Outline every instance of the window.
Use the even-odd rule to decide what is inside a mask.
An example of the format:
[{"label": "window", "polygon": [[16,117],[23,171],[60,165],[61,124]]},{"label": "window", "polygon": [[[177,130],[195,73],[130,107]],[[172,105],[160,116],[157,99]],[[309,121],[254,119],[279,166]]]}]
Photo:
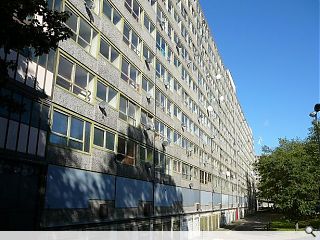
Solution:
[{"label": "window", "polygon": [[61,55],[59,59],[58,69],[58,73],[56,79],[56,84],[67,90],[88,101],[91,101],[91,97],[94,81],[94,76],[85,69],[79,65],[72,62],[65,57]]},{"label": "window", "polygon": [[124,23],[123,34],[123,41],[138,55],[140,55],[141,41],[139,37],[132,29],[127,23]]},{"label": "window", "polygon": [[166,97],[162,92],[157,89],[156,90],[156,95],[155,93],[156,102],[157,106],[161,108],[165,113],[166,110],[167,103],[167,99]]},{"label": "window", "polygon": [[166,49],[167,45],[165,41],[159,33],[157,31],[156,40],[156,44],[157,48],[161,53],[165,58],[166,56]]},{"label": "window", "polygon": [[119,112],[119,118],[125,121],[134,126],[136,126],[136,105],[121,95],[120,97]]},{"label": "window", "polygon": [[149,80],[145,77],[143,75],[142,80],[142,89],[148,93],[149,93],[153,96],[154,95],[153,91],[154,87],[154,84]]},{"label": "window", "polygon": [[138,145],[134,142],[130,140],[119,136],[118,139],[118,155],[117,160],[124,164],[131,165],[135,165],[136,159],[136,154]]},{"label": "window", "polygon": [[174,159],[173,162],[173,171],[179,173],[181,172],[181,162],[178,160]]},{"label": "window", "polygon": [[107,0],[103,0],[103,7],[102,11],[105,16],[115,25],[120,29],[120,24],[121,16],[115,8],[111,6],[109,2]]},{"label": "window", "polygon": [[107,59],[115,66],[118,68],[119,68],[119,62],[120,56],[119,58],[119,53],[115,48],[102,38],[101,37],[100,46],[100,54]]},{"label": "window", "polygon": [[153,116],[145,111],[143,110],[141,110],[141,116],[140,123],[143,125],[152,124],[153,126]]},{"label": "window", "polygon": [[71,30],[73,32],[73,36],[71,38],[81,46],[87,51],[93,55],[95,55],[97,50],[98,42],[98,33],[91,27],[89,23],[88,23],[82,18],[74,13],[70,8],[66,7],[65,10],[70,12],[71,16],[67,19],[66,24]]},{"label": "window", "polygon": [[11,61],[16,64],[8,69],[8,76],[13,80],[15,80],[29,87],[36,89],[37,92],[43,92],[48,96],[52,96],[52,89],[54,73],[54,69],[55,51],[51,50],[48,54],[44,54],[40,56],[34,56],[34,51],[29,49],[30,48],[25,48],[17,53],[16,51],[11,50],[7,53],[5,53],[3,48],[0,49],[1,60],[2,58],[7,62]]},{"label": "window", "polygon": [[177,95],[181,95],[182,91],[182,88],[179,82],[175,79],[174,80],[174,91],[175,91],[179,94]]},{"label": "window", "polygon": [[[49,123],[48,119],[49,111],[49,107],[19,94],[11,91],[1,86],[0,91],[0,148],[3,148],[22,153],[26,153],[39,156],[44,158],[46,146],[47,132],[49,128]],[[8,104],[1,104],[5,102]]]},{"label": "window", "polygon": [[180,134],[176,131],[174,131],[174,143],[178,145],[179,146],[181,146],[181,134]]},{"label": "window", "polygon": [[163,153],[159,152],[156,152],[155,155],[155,160],[154,158],[155,164],[155,171],[160,173],[163,174],[170,174],[171,170],[170,168],[171,158],[167,156]]},{"label": "window", "polygon": [[153,33],[155,29],[155,26],[154,25],[146,14],[144,16],[144,25],[146,29],[147,29],[150,34],[154,34]]},{"label": "window", "polygon": [[111,132],[100,129],[101,128],[94,127],[94,141],[93,143],[94,145],[102,147],[112,151],[114,151],[115,139],[115,134]]},{"label": "window", "polygon": [[149,65],[153,65],[154,61],[154,55],[146,46],[145,44],[143,47],[143,56],[145,60],[147,60]]},{"label": "window", "polygon": [[90,132],[91,124],[79,118],[54,110],[52,120],[52,124],[50,137],[50,141],[52,144],[56,144],[61,146],[65,146],[87,152],[89,152],[90,146]]},{"label": "window", "polygon": [[137,1],[135,0],[125,0],[125,3],[124,4],[127,9],[137,21],[139,21],[140,15],[142,11]]},{"label": "window", "polygon": [[97,81],[97,88],[96,97],[106,102],[111,106],[114,108],[118,107],[117,106],[118,91],[117,93],[117,91],[110,87],[105,85],[99,81]]},{"label": "window", "polygon": [[166,69],[164,67],[160,62],[158,59],[156,62],[156,77],[160,79],[159,80],[163,81],[165,77],[166,73]]},{"label": "window", "polygon": [[192,180],[192,167],[187,164],[183,163],[182,164],[182,178],[183,178],[187,180]]},{"label": "window", "polygon": [[137,82],[140,75],[140,73],[132,64],[128,62],[124,59],[122,59],[121,74],[121,78],[132,86],[133,88],[138,89],[139,84],[138,86]]},{"label": "window", "polygon": [[153,163],[153,153],[152,149],[147,148],[143,146],[140,146],[140,163],[143,163],[147,162],[151,164]]}]

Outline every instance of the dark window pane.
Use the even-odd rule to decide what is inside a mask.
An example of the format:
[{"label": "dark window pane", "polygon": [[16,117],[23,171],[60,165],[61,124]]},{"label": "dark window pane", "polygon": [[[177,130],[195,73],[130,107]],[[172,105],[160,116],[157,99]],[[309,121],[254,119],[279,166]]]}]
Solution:
[{"label": "dark window pane", "polygon": [[48,129],[49,124],[48,124],[49,108],[49,107],[44,105],[42,106],[41,117],[40,128],[46,130]]},{"label": "dark window pane", "polygon": [[11,114],[10,115],[10,119],[14,120],[19,121],[21,109],[22,107],[22,96],[18,94],[13,94],[12,99],[12,105],[10,106],[10,110]]},{"label": "dark window pane", "polygon": [[94,143],[95,145],[103,147],[104,141],[104,131],[97,128],[94,128]]},{"label": "dark window pane", "polygon": [[11,100],[10,101],[11,95],[10,97],[11,93],[9,90],[2,88],[0,90],[0,116],[8,117],[8,115],[9,113],[7,104],[4,104],[4,102],[10,102]]},{"label": "dark window pane", "polygon": [[120,104],[119,108],[120,112],[125,113],[123,114],[127,114],[127,100],[125,98],[121,96],[120,99]]},{"label": "dark window pane", "polygon": [[127,155],[131,157],[134,157],[135,155],[135,146],[134,142],[129,140],[127,143]]},{"label": "dark window pane", "polygon": [[115,134],[108,132],[106,132],[106,148],[110,150],[114,151],[115,135]]},{"label": "dark window pane", "polygon": [[69,81],[67,81],[64,79],[58,76],[57,77],[56,84],[64,88],[65,89],[70,90],[71,85]]},{"label": "dark window pane", "polygon": [[113,24],[117,25],[116,24],[121,20],[121,17],[119,13],[114,9],[113,10]]},{"label": "dark window pane", "polygon": [[76,32],[77,30],[77,17],[76,15],[72,13],[70,9],[66,7],[65,10],[69,12],[70,14],[71,12],[71,16],[67,19],[66,24],[70,27],[73,32]]},{"label": "dark window pane", "polygon": [[119,58],[119,53],[113,48],[111,48],[111,62],[115,62],[113,61],[117,60],[118,56]]},{"label": "dark window pane", "polygon": [[102,39],[101,38],[100,47],[100,52],[105,58],[109,59],[109,56],[110,46],[107,42]]},{"label": "dark window pane", "polygon": [[60,57],[59,62],[58,75],[61,76],[66,79],[70,81],[71,79],[72,70],[73,64],[65,58],[64,57]]},{"label": "dark window pane", "polygon": [[21,122],[27,124],[29,124],[30,120],[31,111],[32,105],[32,101],[30,99],[26,98],[24,98],[23,103],[23,108],[21,116]]},{"label": "dark window pane", "polygon": [[103,2],[103,12],[111,21],[111,13],[112,9],[109,3],[105,0]]},{"label": "dark window pane", "polygon": [[81,17],[80,22],[79,36],[85,41],[84,45],[81,46],[86,47],[86,44],[90,44],[91,34],[91,28],[89,24],[84,20]]},{"label": "dark window pane", "polygon": [[118,139],[118,153],[125,155],[126,140],[120,137]]},{"label": "dark window pane", "polygon": [[86,70],[79,66],[76,67],[75,79],[74,81],[76,85],[82,88],[83,89],[85,89],[87,85],[87,81],[88,73]]},{"label": "dark window pane", "polygon": [[114,89],[109,87],[108,96],[108,102],[112,104],[113,106],[114,104],[114,103],[116,100],[117,93]]},{"label": "dark window pane", "polygon": [[83,143],[82,142],[78,142],[73,140],[69,140],[69,147],[80,150],[82,150],[83,146]]},{"label": "dark window pane", "polygon": [[67,139],[65,137],[59,136],[56,135],[51,133],[50,136],[50,141],[51,143],[60,145],[65,146],[67,145]]},{"label": "dark window pane", "polygon": [[76,118],[73,118],[72,116],[71,120],[70,135],[70,137],[75,138],[81,140],[83,140],[83,121]]},{"label": "dark window pane", "polygon": [[31,125],[35,127],[38,127],[39,125],[40,116],[41,112],[41,105],[39,103],[35,102],[33,102],[32,112],[31,119]]},{"label": "dark window pane", "polygon": [[140,147],[140,161],[144,162],[145,161],[146,153],[145,154],[146,150],[146,149],[142,147]]},{"label": "dark window pane", "polygon": [[102,83],[98,82],[97,83],[97,97],[105,101],[106,101],[106,85],[105,87]]},{"label": "dark window pane", "polygon": [[90,144],[91,128],[91,123],[87,122],[86,122],[85,127],[86,125],[85,132],[85,142],[84,151],[89,152],[90,150]]},{"label": "dark window pane", "polygon": [[65,135],[67,135],[68,120],[68,116],[65,115],[59,112],[54,112],[53,117],[52,131]]}]

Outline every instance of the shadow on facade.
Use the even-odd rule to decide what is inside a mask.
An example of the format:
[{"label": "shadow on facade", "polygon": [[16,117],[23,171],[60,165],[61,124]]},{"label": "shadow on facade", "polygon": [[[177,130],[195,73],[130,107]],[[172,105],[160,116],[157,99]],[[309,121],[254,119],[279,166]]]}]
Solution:
[{"label": "shadow on facade", "polygon": [[[26,79],[24,82],[11,79],[5,73],[3,69],[0,74],[0,193],[0,230],[27,230],[36,229],[40,214],[41,202],[41,195],[46,167],[44,158],[45,154],[47,130],[49,129],[48,119],[49,107],[47,103],[48,97],[38,86],[36,79],[29,79],[19,67],[18,71],[10,70],[11,75],[16,79]],[[26,67],[29,62],[21,60],[20,65]],[[26,81],[34,82],[33,87],[25,84]]]},{"label": "shadow on facade", "polygon": [[[46,181],[46,191],[42,223],[42,229],[83,229],[106,230],[150,230],[151,222],[154,230],[171,230],[174,224],[176,230],[180,230],[180,220],[178,216],[173,223],[171,216],[183,213],[183,200],[181,191],[176,186],[174,180],[170,175],[155,171],[154,162],[140,161],[137,156],[135,165],[127,164],[134,160],[129,156],[104,152],[96,149],[92,149],[92,155],[84,154],[58,147],[49,146],[47,153],[48,171]],[[145,130],[131,126],[127,130],[128,137],[153,148],[153,140]],[[139,153],[137,146],[134,156]]]},{"label": "shadow on facade", "polygon": [[246,173],[246,177],[247,191],[247,205],[249,213],[253,212],[257,210],[256,192],[255,184],[252,180],[250,180],[249,175],[250,174]]}]

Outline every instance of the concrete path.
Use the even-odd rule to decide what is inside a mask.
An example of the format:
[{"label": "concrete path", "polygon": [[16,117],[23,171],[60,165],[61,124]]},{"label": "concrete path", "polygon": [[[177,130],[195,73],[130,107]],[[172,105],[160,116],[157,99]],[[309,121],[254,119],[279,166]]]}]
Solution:
[{"label": "concrete path", "polygon": [[224,231],[251,231],[267,231],[268,229],[268,223],[275,219],[279,217],[279,215],[275,213],[265,212],[258,212],[254,214],[247,216],[243,219],[241,219],[224,227],[219,230]]}]

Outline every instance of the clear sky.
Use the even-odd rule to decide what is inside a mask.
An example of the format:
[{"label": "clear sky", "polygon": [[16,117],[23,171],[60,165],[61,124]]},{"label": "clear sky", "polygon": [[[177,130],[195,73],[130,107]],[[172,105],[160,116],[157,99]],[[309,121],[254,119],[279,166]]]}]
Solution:
[{"label": "clear sky", "polygon": [[261,154],[261,145],[272,147],[277,146],[279,137],[296,138],[305,138],[311,125],[311,119],[308,115],[312,112],[315,103],[320,102],[319,95],[319,1],[315,0],[199,0],[211,30],[224,64],[231,71],[237,90],[237,95],[245,115],[254,133],[256,154]]}]

